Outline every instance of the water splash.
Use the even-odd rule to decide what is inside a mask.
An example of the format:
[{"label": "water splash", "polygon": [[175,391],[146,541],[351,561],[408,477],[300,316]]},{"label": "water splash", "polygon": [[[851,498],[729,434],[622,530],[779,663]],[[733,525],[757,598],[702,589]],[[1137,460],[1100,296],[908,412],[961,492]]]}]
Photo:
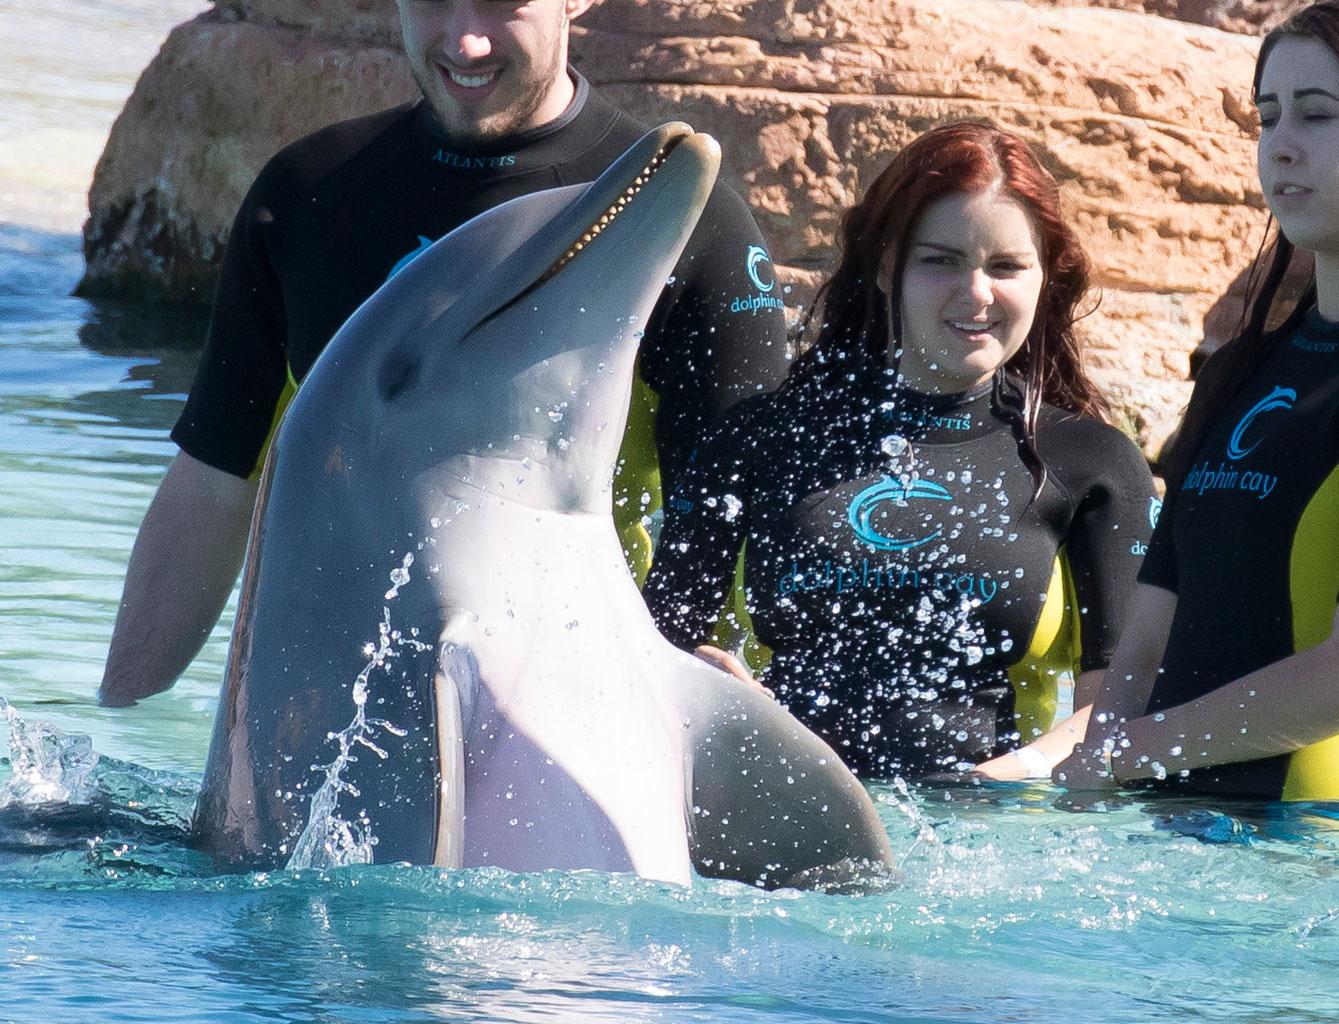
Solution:
[{"label": "water splash", "polygon": [[[378,629],[378,641],[365,647],[368,660],[353,685],[354,718],[344,729],[327,737],[337,745],[337,755],[330,764],[313,768],[324,773],[324,778],[312,799],[307,823],[297,840],[287,865],[290,870],[331,868],[372,863],[377,840],[365,811],[360,810],[352,822],[338,814],[338,801],[343,793],[357,799],[361,792],[343,776],[349,765],[357,762],[361,747],[384,761],[389,755],[375,740],[376,733],[383,731],[397,737],[404,737],[408,731],[386,720],[367,716],[367,702],[372,674],[379,669],[388,671],[401,646],[410,646],[419,651],[430,649],[431,645],[421,642],[413,635],[406,636],[392,627],[389,605],[385,605]],[[390,574],[392,586],[384,595],[387,602],[397,599],[401,588],[411,582],[410,568],[415,560],[409,552]]]},{"label": "water splash", "polygon": [[11,776],[0,788],[0,808],[89,803],[95,788],[95,772],[99,759],[88,735],[65,735],[46,723],[24,721],[13,706],[0,696],[0,711],[7,724]]},{"label": "water splash", "polygon": [[905,818],[912,831],[912,841],[902,849],[897,868],[901,869],[912,855],[932,849],[937,856],[942,850],[943,844],[931,821],[922,809],[916,797],[901,776],[896,776],[888,783],[893,792],[878,793],[876,802],[893,808]]}]

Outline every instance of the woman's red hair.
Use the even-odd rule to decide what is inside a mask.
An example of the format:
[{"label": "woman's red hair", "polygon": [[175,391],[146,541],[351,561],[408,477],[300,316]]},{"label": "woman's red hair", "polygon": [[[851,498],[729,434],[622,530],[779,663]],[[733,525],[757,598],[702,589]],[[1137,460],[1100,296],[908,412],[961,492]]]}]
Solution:
[{"label": "woman's red hair", "polygon": [[996,190],[1022,204],[1036,230],[1044,278],[1036,314],[1025,344],[1006,366],[1023,380],[1021,414],[1029,453],[1035,457],[1032,441],[1041,402],[1108,420],[1110,406],[1085,372],[1073,328],[1089,286],[1089,262],[1078,239],[1061,215],[1058,185],[1023,138],[982,122],[957,122],[930,130],[902,149],[843,218],[840,233],[841,260],[801,327],[808,334],[816,308],[824,313],[815,341],[793,368],[787,388],[811,381],[827,383],[884,367],[890,350],[885,298],[876,284],[884,255],[892,251],[891,302],[893,330],[897,332],[902,272],[915,225],[931,204],[949,194]]}]

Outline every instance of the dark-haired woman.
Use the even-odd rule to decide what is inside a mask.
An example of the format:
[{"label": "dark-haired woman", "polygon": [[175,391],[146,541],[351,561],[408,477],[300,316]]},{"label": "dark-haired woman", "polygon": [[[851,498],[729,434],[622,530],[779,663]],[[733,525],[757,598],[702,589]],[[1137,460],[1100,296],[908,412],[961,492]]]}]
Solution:
[{"label": "dark-haired woman", "polygon": [[[1280,230],[1270,256],[1258,262],[1265,275],[1244,331],[1204,365],[1167,465],[1168,495],[1132,604],[1130,618],[1096,706],[1085,743],[1056,772],[1056,781],[1077,789],[1154,779],[1195,791],[1300,800],[1339,800],[1339,641],[1335,616],[1339,582],[1339,3],[1325,2],[1306,8],[1269,33],[1261,47],[1253,86],[1261,124],[1258,157],[1262,191]],[[1315,254],[1315,283],[1280,328],[1265,330],[1270,309],[1296,246]]]},{"label": "dark-haired woman", "polygon": [[[1057,185],[1021,138],[988,126],[958,123],[929,132],[901,151],[842,222],[842,262],[820,293],[822,316],[816,338],[779,392],[743,403],[696,456],[671,502],[645,595],[665,636],[689,650],[707,642],[730,593],[740,550],[752,630],[773,652],[762,681],[864,776],[914,775],[952,769],[1000,756],[1052,725],[1058,673],[1074,672],[1084,694],[1107,663],[1148,532],[1149,472],[1135,445],[1104,421],[1106,404],[1082,370],[1072,325],[1088,284],[1088,261],[1059,213]],[[991,767],[998,776],[1045,775],[1073,743],[1053,755],[1030,749],[1027,764],[1008,756]]]}]

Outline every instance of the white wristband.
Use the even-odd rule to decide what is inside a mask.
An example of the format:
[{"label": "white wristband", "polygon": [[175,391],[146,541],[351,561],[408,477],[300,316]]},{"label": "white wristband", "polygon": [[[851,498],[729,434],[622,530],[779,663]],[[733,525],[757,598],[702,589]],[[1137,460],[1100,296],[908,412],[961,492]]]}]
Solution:
[{"label": "white wristband", "polygon": [[1025,778],[1032,779],[1050,779],[1053,767],[1049,758],[1039,750],[1029,746],[1024,746],[1012,752],[1019,759],[1027,773]]}]

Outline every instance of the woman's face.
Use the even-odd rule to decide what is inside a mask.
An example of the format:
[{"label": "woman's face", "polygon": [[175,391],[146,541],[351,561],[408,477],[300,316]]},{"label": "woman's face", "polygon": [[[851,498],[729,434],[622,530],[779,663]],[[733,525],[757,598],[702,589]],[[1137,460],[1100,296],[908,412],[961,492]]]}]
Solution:
[{"label": "woman's face", "polygon": [[1258,152],[1259,173],[1264,197],[1287,239],[1297,246],[1325,255],[1339,256],[1339,57],[1319,40],[1302,37],[1284,37],[1272,49],[1263,70],[1257,100],[1261,124]]},{"label": "woman's face", "polygon": [[[1036,233],[1030,217],[1021,204],[993,190],[946,195],[928,207],[913,230],[901,279],[901,375],[908,386],[926,393],[957,393],[984,382],[1022,347],[1032,325],[1044,276]],[[880,276],[880,288],[887,294],[890,266]]]}]

